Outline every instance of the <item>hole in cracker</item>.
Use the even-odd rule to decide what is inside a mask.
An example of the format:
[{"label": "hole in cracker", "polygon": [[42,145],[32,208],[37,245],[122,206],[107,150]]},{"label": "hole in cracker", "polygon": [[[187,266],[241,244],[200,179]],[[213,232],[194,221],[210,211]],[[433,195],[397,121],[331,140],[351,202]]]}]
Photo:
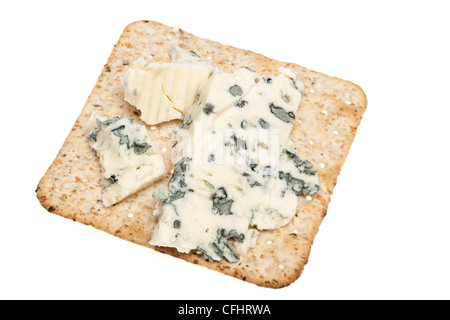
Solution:
[{"label": "hole in cracker", "polygon": [[272,243],[271,239],[270,241],[269,239],[266,243],[267,245],[271,245]]},{"label": "hole in cracker", "polygon": [[167,152],[168,149],[165,147],[164,147],[160,150],[164,153]]},{"label": "hole in cracker", "polygon": [[128,216],[129,218],[133,218],[134,216],[134,214],[133,213],[129,213]]},{"label": "hole in cracker", "polygon": [[308,144],[309,143],[311,145],[315,144],[314,143],[314,141],[313,140],[309,140]]},{"label": "hole in cracker", "polygon": [[310,92],[311,93],[315,93],[317,91],[315,89],[311,89]]},{"label": "hole in cracker", "polygon": [[309,201],[313,200],[312,199],[312,198],[309,194],[307,197],[306,195],[306,200]]},{"label": "hole in cracker", "polygon": [[345,100],[345,104],[350,105],[352,102],[349,100]]},{"label": "hole in cracker", "polygon": [[322,110],[321,113],[325,115],[328,113],[327,110]]},{"label": "hole in cracker", "polygon": [[212,56],[207,56],[207,58],[208,60],[212,60]]},{"label": "hole in cracker", "polygon": [[334,135],[338,135],[340,133],[336,130],[334,130],[333,133]]},{"label": "hole in cracker", "polygon": [[279,267],[282,271],[285,267],[283,264],[280,264]]},{"label": "hole in cracker", "polygon": [[318,165],[322,168],[325,168],[326,164],[325,163],[321,163]]},{"label": "hole in cracker", "polygon": [[151,126],[150,128],[152,131],[156,130],[156,127],[155,126]]}]

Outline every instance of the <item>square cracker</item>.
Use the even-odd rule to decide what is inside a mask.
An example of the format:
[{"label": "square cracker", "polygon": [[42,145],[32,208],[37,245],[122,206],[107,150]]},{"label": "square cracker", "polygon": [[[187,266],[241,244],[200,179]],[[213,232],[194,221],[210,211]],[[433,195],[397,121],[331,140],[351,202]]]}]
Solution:
[{"label": "square cracker", "polygon": [[[39,183],[37,190],[37,196],[43,207],[50,212],[94,227],[121,238],[264,287],[279,288],[290,284],[299,277],[307,261],[314,238],[325,215],[340,170],[346,157],[367,104],[364,92],[353,83],[312,71],[291,63],[275,61],[259,54],[225,45],[206,39],[199,38],[178,29],[147,20],[134,22],[126,27],[114,49],[83,109],[57,156]],[[98,116],[112,117],[116,115],[133,118],[135,122],[142,123],[135,108],[124,101],[120,78],[130,63],[140,57],[157,61],[169,61],[169,48],[179,46],[196,52],[227,72],[241,66],[247,66],[263,75],[277,74],[278,67],[290,68],[305,85],[305,91],[291,136],[296,144],[301,158],[310,160],[319,174],[321,191],[312,198],[300,196],[296,215],[288,225],[277,230],[261,232],[256,247],[250,250],[247,257],[243,257],[235,264],[224,260],[210,263],[195,253],[183,254],[172,248],[154,247],[148,244],[153,228],[157,222],[157,217],[152,214],[157,204],[151,195],[159,185],[168,183],[173,165],[170,158],[172,144],[171,137],[172,130],[180,124],[179,119],[146,128],[158,148],[166,147],[168,152],[162,153],[169,173],[157,183],[131,196],[111,208],[104,207],[101,200],[101,166],[95,153],[89,146],[87,137],[92,127],[89,118],[94,110]]]}]

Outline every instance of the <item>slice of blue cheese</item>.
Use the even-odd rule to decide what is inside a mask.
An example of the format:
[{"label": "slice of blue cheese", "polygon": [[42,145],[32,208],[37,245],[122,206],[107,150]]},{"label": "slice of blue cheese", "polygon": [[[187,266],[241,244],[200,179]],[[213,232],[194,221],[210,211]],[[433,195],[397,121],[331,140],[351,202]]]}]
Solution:
[{"label": "slice of blue cheese", "polygon": [[142,124],[134,123],[131,118],[114,117],[104,120],[96,119],[96,127],[92,129],[88,137],[90,146],[95,150],[100,160],[102,168],[102,200],[104,205],[108,207],[113,205],[133,194],[139,190],[147,187],[164,176],[166,172],[162,155],[156,149],[148,134],[146,127]]},{"label": "slice of blue cheese", "polygon": [[[182,125],[176,131],[186,131],[192,138],[198,125],[216,139],[203,140],[200,148],[194,143],[193,151],[176,162],[174,171],[166,192],[158,192],[157,197],[162,204],[157,211],[158,221],[150,241],[151,245],[175,247],[178,251],[187,253],[193,250],[203,254],[208,260],[220,260],[224,258],[233,263],[255,245],[259,230],[276,229],[290,222],[297,210],[298,196],[315,193],[320,189],[317,173],[313,171],[309,162],[300,161],[289,137],[302,96],[303,83],[295,79],[294,73],[282,68],[277,77],[263,77],[248,68],[238,68],[231,75],[218,70],[214,71],[201,88],[194,103],[185,111]],[[276,157],[266,157],[269,148]],[[272,135],[273,140],[266,140],[268,135]],[[175,154],[180,154],[177,143]]]}]

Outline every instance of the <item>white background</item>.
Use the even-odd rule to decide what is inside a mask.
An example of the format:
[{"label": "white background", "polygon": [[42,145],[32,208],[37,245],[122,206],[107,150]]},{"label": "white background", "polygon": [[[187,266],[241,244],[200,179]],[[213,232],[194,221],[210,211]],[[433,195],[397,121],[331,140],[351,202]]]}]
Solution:
[{"label": "white background", "polygon": [[[450,212],[448,200],[450,173],[449,139],[450,101],[450,72],[449,9],[445,1],[195,1],[82,1],[71,2],[65,1],[2,1],[0,5],[1,120],[0,231],[0,298],[6,299],[450,299]],[[307,68],[354,82],[364,89],[369,103],[346,162],[342,170],[326,216],[313,245],[309,261],[302,276],[290,286],[277,290],[262,288],[119,239],[100,231],[46,212],[39,203],[35,194],[37,184],[56,155],[80,112],[114,46],[126,25],[140,19],[148,19],[183,29],[192,34],[263,54],[277,60],[294,62]]]}]

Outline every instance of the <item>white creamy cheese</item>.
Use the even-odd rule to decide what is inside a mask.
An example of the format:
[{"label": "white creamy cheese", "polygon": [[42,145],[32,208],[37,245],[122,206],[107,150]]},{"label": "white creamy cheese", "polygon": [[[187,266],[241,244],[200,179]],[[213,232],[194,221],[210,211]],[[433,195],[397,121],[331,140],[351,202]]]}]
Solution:
[{"label": "white creamy cheese", "polygon": [[180,48],[172,48],[171,53],[172,61],[159,63],[155,62],[147,62],[142,58],[134,62],[127,70],[125,74],[121,79],[124,90],[124,100],[134,106],[141,111],[141,119],[146,123],[151,125],[175,119],[181,119],[185,108],[192,104],[199,88],[204,83],[211,73],[214,68],[210,64],[194,53]]},{"label": "white creamy cheese", "polygon": [[147,187],[152,183],[164,176],[166,172],[161,154],[156,151],[144,125],[133,122],[131,118],[125,118],[115,117],[103,121],[96,120],[97,125],[90,133],[88,138],[90,146],[94,149],[99,157],[102,168],[102,188],[103,204],[108,207],[113,205],[141,189]]},{"label": "white creamy cheese", "polygon": [[[150,241],[152,245],[175,247],[181,252],[197,251],[203,253],[208,260],[219,260],[224,257],[233,263],[255,245],[259,230],[276,229],[290,222],[296,212],[299,195],[313,194],[319,190],[318,174],[311,170],[311,163],[300,160],[289,139],[297,110],[300,104],[303,88],[303,84],[287,69],[280,70],[280,75],[270,78],[261,76],[248,68],[240,68],[229,74],[216,69],[200,89],[195,101],[185,112],[182,125],[176,130],[194,135],[198,125],[214,139],[202,140],[201,147],[194,143],[191,154],[177,160],[167,193],[158,191],[157,198],[162,204],[157,213],[159,217]],[[269,151],[275,151],[275,161],[262,156]],[[174,149],[177,154],[178,143]],[[268,135],[274,139],[267,140]]]}]

